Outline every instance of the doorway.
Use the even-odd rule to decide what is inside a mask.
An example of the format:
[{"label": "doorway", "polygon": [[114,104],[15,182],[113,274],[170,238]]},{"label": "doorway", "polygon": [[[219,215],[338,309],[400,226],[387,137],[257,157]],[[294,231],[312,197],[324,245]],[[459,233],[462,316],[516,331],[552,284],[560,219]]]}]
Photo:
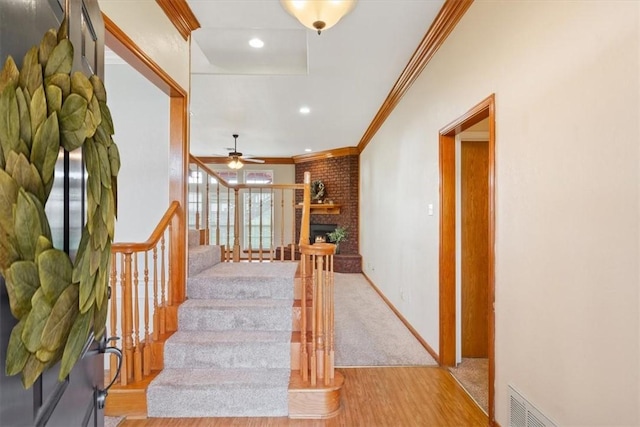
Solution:
[{"label": "doorway", "polygon": [[[439,138],[440,188],[440,261],[439,292],[440,324],[439,361],[442,366],[455,367],[458,354],[486,354],[488,358],[488,414],[491,425],[495,423],[494,402],[495,354],[494,281],[495,259],[494,247],[495,235],[495,195],[494,191],[495,151],[495,120],[494,95],[491,95],[441,130]],[[456,144],[456,136],[484,120],[488,120],[488,142],[475,145]],[[467,189],[469,194],[465,197],[461,188],[459,201],[455,187],[464,185],[464,171],[457,178],[456,167],[456,156],[461,164],[468,163],[473,165],[466,168],[468,173],[477,174],[479,168],[484,177],[480,180],[471,178],[476,188]],[[475,285],[460,283],[457,290],[456,279],[463,276],[474,277]],[[486,189],[486,201],[478,201],[476,195]],[[461,327],[457,328],[457,317],[460,310]],[[459,204],[461,208],[458,215],[455,207]],[[469,234],[469,225],[476,230]],[[464,210],[471,216],[465,219]],[[469,298],[476,300],[469,306]],[[469,210],[470,201],[475,207]]]}]

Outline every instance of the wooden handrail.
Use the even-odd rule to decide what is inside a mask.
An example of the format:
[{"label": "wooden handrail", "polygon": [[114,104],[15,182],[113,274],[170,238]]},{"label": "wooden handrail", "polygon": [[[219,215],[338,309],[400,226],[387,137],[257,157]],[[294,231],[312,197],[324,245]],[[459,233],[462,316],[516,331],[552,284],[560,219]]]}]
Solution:
[{"label": "wooden handrail", "polygon": [[129,242],[123,243],[115,243],[111,245],[111,253],[130,253],[151,250],[160,240],[173,217],[176,213],[180,206],[180,202],[173,201],[147,240],[142,243],[133,243]]},{"label": "wooden handrail", "polygon": [[197,165],[210,175],[214,176],[221,183],[225,186],[228,187],[232,187],[232,185],[230,184],[223,178],[210,168],[198,158],[190,154],[189,156],[190,162],[197,164]]}]

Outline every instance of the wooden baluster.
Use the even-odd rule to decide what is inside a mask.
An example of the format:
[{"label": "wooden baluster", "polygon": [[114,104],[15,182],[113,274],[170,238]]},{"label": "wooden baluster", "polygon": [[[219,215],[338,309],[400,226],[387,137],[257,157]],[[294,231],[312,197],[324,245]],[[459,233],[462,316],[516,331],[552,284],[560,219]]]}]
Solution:
[{"label": "wooden baluster", "polygon": [[133,283],[134,295],[134,349],[134,381],[137,382],[142,380],[142,354],[140,350],[140,328],[139,297],[139,292],[138,288],[139,284],[138,259],[138,253],[134,253],[133,260],[133,271],[134,279]]},{"label": "wooden baluster", "polygon": [[158,292],[158,277],[157,246],[153,246],[153,291],[154,289],[153,298],[154,309],[153,312],[153,337],[154,341],[159,341],[160,325],[160,310],[158,302],[159,293]]},{"label": "wooden baluster", "polygon": [[248,259],[250,263],[252,260],[252,190],[250,187],[248,190],[249,194],[248,195],[248,219],[247,223],[248,233]]},{"label": "wooden baluster", "polygon": [[239,240],[240,234],[240,212],[239,205],[240,207],[239,198],[239,189],[234,187],[234,200],[235,204],[234,211],[234,235],[233,258],[233,262],[240,262],[240,244]]},{"label": "wooden baluster", "polygon": [[132,317],[132,302],[131,289],[132,285],[131,258],[131,253],[125,253],[123,259],[124,266],[123,267],[122,288],[123,310],[122,316],[123,324],[122,328],[123,332],[124,348],[122,367],[124,373],[122,376],[122,385],[127,385],[130,378],[133,377],[133,362]]},{"label": "wooden baluster", "polygon": [[310,278],[307,271],[307,265],[309,261],[309,255],[303,254],[301,256],[301,315],[300,362],[300,369],[304,383],[309,380],[309,362],[307,348],[307,284]]},{"label": "wooden baluster", "polygon": [[324,296],[324,257],[321,255],[316,257],[316,297],[317,299],[315,315],[317,317],[316,322],[317,331],[316,334],[317,344],[316,348],[317,354],[317,370],[319,379],[324,377],[324,357],[325,341]]},{"label": "wooden baluster", "polygon": [[263,260],[263,190],[264,189],[260,188],[259,211],[259,261],[262,262]]},{"label": "wooden baluster", "polygon": [[329,284],[328,289],[329,301],[328,305],[329,305],[329,358],[328,362],[329,368],[329,376],[330,380],[333,380],[335,376],[335,333],[334,312],[335,302],[334,295],[335,297],[334,280],[334,259],[333,255],[329,255]]},{"label": "wooden baluster", "polygon": [[275,215],[274,208],[274,198],[275,194],[272,187],[270,191],[270,216],[271,220],[270,225],[270,248],[269,261],[273,261],[275,253],[274,238],[274,224],[275,218],[274,220]]},{"label": "wooden baluster", "polygon": [[200,173],[199,166],[196,166],[196,175],[195,179],[196,183],[196,191],[195,195],[196,199],[196,204],[195,225],[195,229],[200,229],[200,188],[199,190]]},{"label": "wooden baluster", "polygon": [[[172,228],[173,228],[172,223],[169,223],[168,228],[169,243],[167,253],[167,277],[170,278],[172,277],[172,271],[173,265],[171,261],[172,259],[172,246],[173,248],[172,241],[173,237]],[[167,291],[167,300],[166,307],[174,305],[174,290],[173,286],[175,286],[178,284],[167,283],[168,290]]]},{"label": "wooden baluster", "polygon": [[283,261],[285,260],[285,256],[284,251],[285,247],[284,240],[284,189],[281,189],[281,199],[280,203],[281,217],[281,224],[280,243],[281,253],[280,260]]},{"label": "wooden baluster", "polygon": [[[292,232],[291,239],[291,255],[290,260],[293,261],[295,260],[296,244],[295,238],[296,232],[296,220],[295,222],[296,215],[296,211],[295,207],[296,204],[295,197],[292,197],[291,204],[292,223],[291,224],[292,229],[291,232]],[[284,221],[284,216],[283,218],[283,223]]]},{"label": "wooden baluster", "polygon": [[143,372],[144,376],[149,376],[151,372],[151,338],[149,326],[149,303],[150,305],[149,296],[149,278],[148,255],[148,251],[144,251],[144,318],[145,336],[144,340],[145,342],[143,350]]},{"label": "wooden baluster", "polygon": [[204,207],[205,239],[205,245],[209,245],[210,241],[210,203],[209,199],[210,183],[210,178],[208,174],[204,174],[206,179],[205,192],[204,203],[205,209]]},{"label": "wooden baluster", "polygon": [[[109,302],[110,306],[110,327],[111,329],[110,334],[113,338],[117,336],[117,314],[118,310],[117,291],[117,268],[116,263],[118,258],[116,253],[112,254],[110,282],[111,284],[111,294]],[[117,371],[117,356],[114,354],[110,354],[110,375],[112,379],[115,376]],[[120,346],[117,340],[111,340],[109,343],[110,346]]]},{"label": "wooden baluster", "polygon": [[220,245],[220,184],[218,180],[216,180],[216,208],[217,206],[216,215],[216,245]]},{"label": "wooden baluster", "polygon": [[315,265],[316,267],[316,255],[311,255],[312,271],[312,288],[311,295],[312,293],[311,314],[312,321],[311,330],[312,335],[311,337],[312,349],[311,347],[310,363],[311,385],[315,386],[317,382],[317,360],[316,356],[317,346],[317,319],[316,315],[317,305],[317,275]]},{"label": "wooden baluster", "polygon": [[166,333],[166,296],[165,292],[166,286],[165,256],[165,239],[164,234],[161,239],[161,250],[160,254],[161,260],[161,279],[160,283],[161,293],[160,318],[160,334],[163,335]]},{"label": "wooden baluster", "polygon": [[231,202],[230,193],[230,189],[231,188],[227,187],[227,220],[226,224],[227,234],[226,242],[225,255],[225,261],[229,261],[229,251],[231,247],[230,242],[230,218],[231,218],[230,214]]}]

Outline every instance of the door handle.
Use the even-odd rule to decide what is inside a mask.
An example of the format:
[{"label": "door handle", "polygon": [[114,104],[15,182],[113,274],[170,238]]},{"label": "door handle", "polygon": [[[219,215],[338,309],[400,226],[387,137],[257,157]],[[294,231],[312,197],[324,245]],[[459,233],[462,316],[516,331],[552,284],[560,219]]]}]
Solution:
[{"label": "door handle", "polygon": [[101,353],[106,354],[112,354],[116,356],[118,361],[117,366],[117,370],[110,383],[103,389],[97,391],[96,398],[96,402],[99,409],[104,409],[107,395],[109,390],[113,385],[117,379],[120,373],[122,365],[122,354],[121,350],[116,347],[112,346],[107,347],[106,344],[108,342],[119,339],[119,337],[110,337],[110,338],[103,340],[99,349]]}]

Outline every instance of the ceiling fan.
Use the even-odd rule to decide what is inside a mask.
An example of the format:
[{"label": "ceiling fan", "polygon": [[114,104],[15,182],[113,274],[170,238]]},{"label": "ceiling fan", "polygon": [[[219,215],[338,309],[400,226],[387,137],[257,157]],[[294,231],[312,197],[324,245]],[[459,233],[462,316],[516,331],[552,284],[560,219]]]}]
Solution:
[{"label": "ceiling fan", "polygon": [[229,161],[227,165],[232,169],[239,169],[243,167],[243,161],[255,163],[264,163],[264,160],[260,159],[256,159],[249,156],[245,157],[244,158],[243,153],[237,151],[237,142],[238,134],[233,134],[234,142],[234,149],[228,148],[228,150],[233,150],[228,153]]}]

